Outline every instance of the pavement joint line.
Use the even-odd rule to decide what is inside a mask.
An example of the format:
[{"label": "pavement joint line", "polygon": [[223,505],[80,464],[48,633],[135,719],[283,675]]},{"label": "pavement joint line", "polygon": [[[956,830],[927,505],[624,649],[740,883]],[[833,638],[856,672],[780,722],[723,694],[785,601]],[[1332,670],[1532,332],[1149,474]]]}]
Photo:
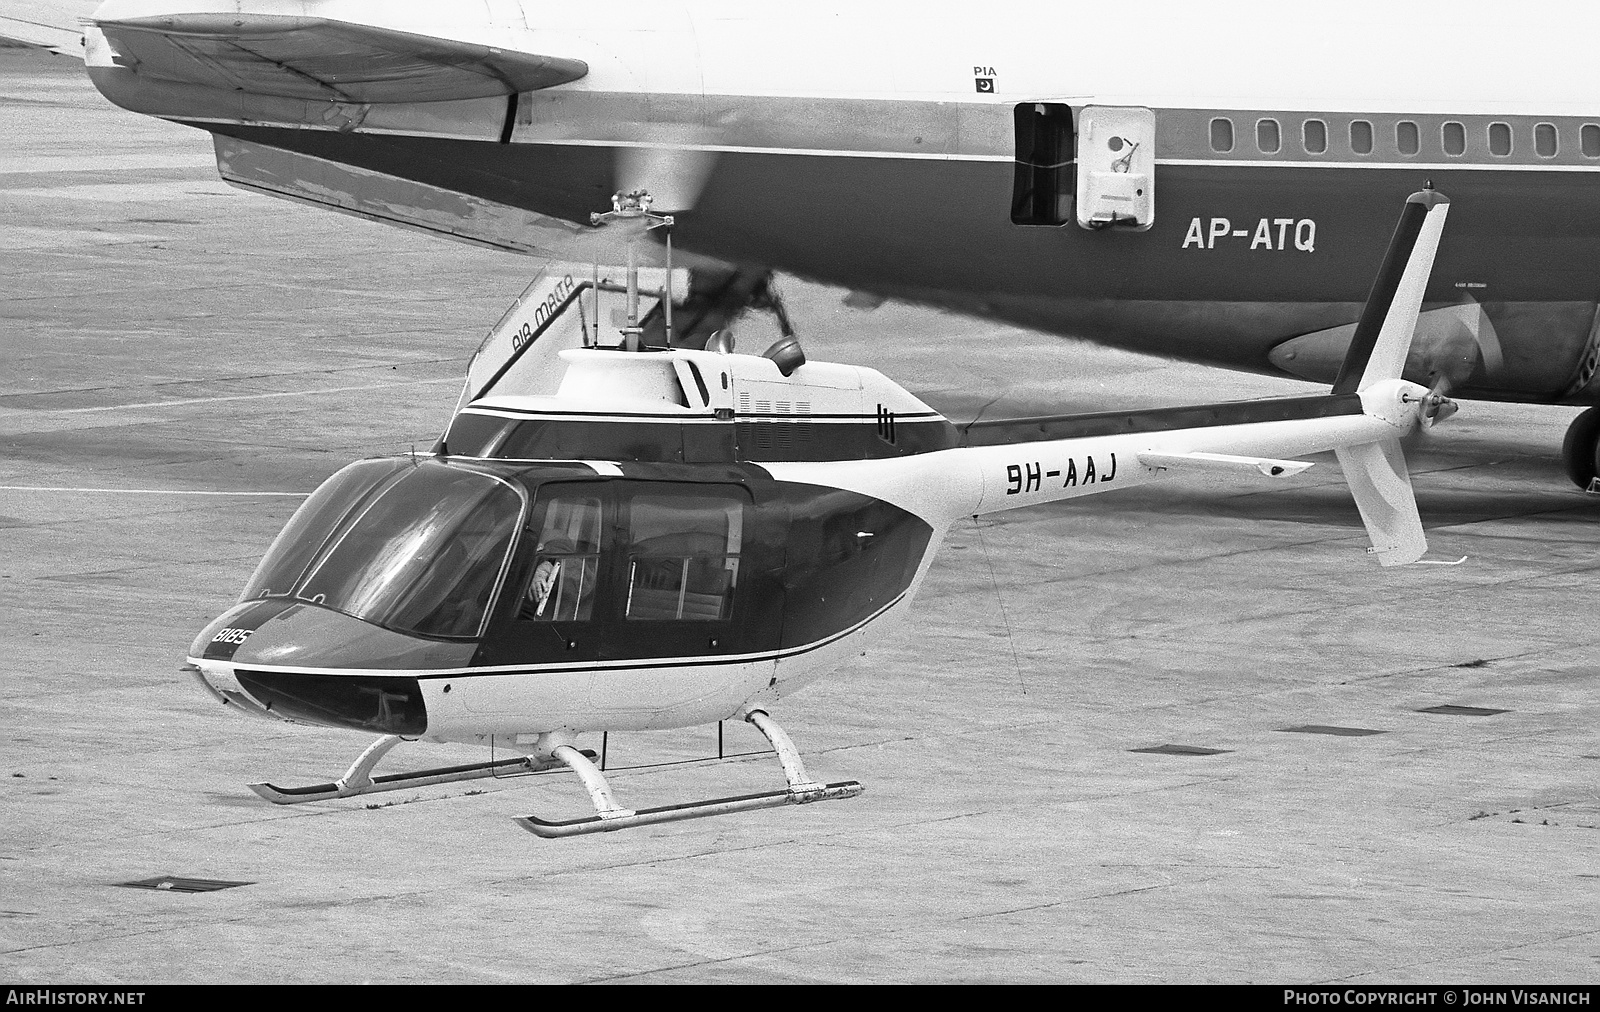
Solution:
[{"label": "pavement joint line", "polygon": [[[1553,942],[1585,937],[1596,934],[1599,928],[1562,934],[1545,935],[1538,939],[1509,945],[1490,947],[1471,952],[1459,953],[1460,958],[1476,958],[1480,960],[1484,957],[1511,952]],[[1426,960],[1393,965],[1380,970],[1376,968],[1368,969],[1342,977],[1332,978],[1322,983],[1347,982],[1361,978],[1371,978],[1380,973],[1385,974],[1375,979],[1386,982],[1394,979],[1394,971],[1439,964],[1437,957]],[[1503,897],[1479,897],[1503,900]]]},{"label": "pavement joint line", "polygon": [[563,877],[577,876],[586,877],[594,874],[619,870],[670,864],[686,861],[762,850],[792,845],[812,846],[818,843],[816,839],[793,837],[782,837],[750,844],[671,855],[644,855],[635,860],[613,862],[596,865],[576,866],[554,873],[520,875],[515,877],[489,880],[496,885],[526,882],[532,880],[545,881]]},{"label": "pavement joint line", "polygon": [[[551,875],[539,875],[540,879],[570,875],[591,875],[597,872],[658,865],[792,845],[811,846],[825,846],[836,840],[850,840],[859,838],[861,832],[841,830],[806,836],[788,836],[770,839],[748,844],[673,855],[644,855],[639,859],[571,869]],[[984,810],[878,827],[871,831],[938,824],[992,813]],[[492,880],[496,883],[519,882],[535,877],[531,875],[522,875],[510,878]]]},{"label": "pavement joint line", "polygon": [[[133,938],[145,935],[158,934],[182,929],[182,925],[152,927],[131,931],[110,933],[91,937],[81,937],[9,949],[0,949],[0,955],[12,955],[43,950],[59,949],[83,945],[92,945],[114,940]],[[233,918],[228,922],[247,922],[248,918]]]},{"label": "pavement joint line", "polygon": [[[781,954],[828,945],[839,944],[857,939],[852,937],[823,939],[715,958],[708,958],[607,976],[591,977],[574,983],[596,984],[648,977],[655,974],[711,966],[743,960]],[[874,935],[886,935],[894,932],[868,932]]]},{"label": "pavement joint line", "polygon": [[[722,957],[710,958],[602,977],[587,978],[583,983],[600,983],[651,976],[655,974],[709,966],[807,949],[861,941],[862,937],[891,938],[915,929],[908,927],[888,927],[840,938],[821,939]],[[1174,887],[1180,883],[1164,882],[1150,885],[1117,890],[1085,896],[1070,896],[1042,903],[1002,910],[978,912],[949,918],[951,923],[962,923],[1056,908],[1079,902],[1113,898]]]},{"label": "pavement joint line", "polygon": [[[322,809],[312,808],[312,804],[327,804],[327,801],[293,806],[274,805],[260,812],[259,817],[177,826],[166,826],[139,832],[129,832],[114,836],[100,836],[78,835],[71,841],[53,842],[34,849],[31,853],[46,853],[70,847],[74,843],[95,842],[102,843],[120,840],[137,840],[172,836],[183,837],[228,828],[252,826],[270,826],[282,821],[333,816],[341,813],[352,814],[369,812],[363,807],[356,809],[343,807]],[[439,890],[429,888],[408,895],[421,895]]]},{"label": "pavement joint line", "polygon": [[[86,525],[101,525],[123,521],[131,522],[149,518],[176,517],[188,514],[204,514],[215,507],[206,507],[193,499],[189,505],[174,505],[164,508],[153,508],[144,512],[103,512],[90,517],[80,517],[66,516],[46,521],[32,522],[8,526],[0,529],[43,531],[64,527],[80,528]],[[217,557],[219,561],[250,559],[250,554],[237,556]],[[271,541],[263,541],[262,553]],[[260,553],[253,557],[259,561]],[[228,595],[237,592],[237,588]]]},{"label": "pavement joint line", "polygon": [[1473,533],[1472,528],[1489,523],[1496,523],[1511,520],[1522,521],[1574,512],[1580,509],[1576,501],[1571,505],[1565,505],[1534,512],[1521,512],[1505,514],[1498,514],[1478,519],[1467,520],[1456,524],[1442,525],[1431,528],[1433,532],[1444,531],[1456,531],[1461,528],[1463,533]]},{"label": "pavement joint line", "polygon": [[[1484,584],[1463,585],[1481,589],[1485,587],[1501,588],[1558,576],[1590,573],[1600,567],[1593,565],[1582,565],[1570,569],[1554,568],[1537,573]],[[1256,613],[1244,617],[1249,621],[1279,621],[1283,619],[1309,615],[1322,615],[1323,611],[1313,606],[1283,611]],[[1441,585],[1434,591],[1419,591],[1415,586],[1399,587],[1389,596],[1413,599],[1420,597],[1441,597],[1459,592],[1460,587]],[[1173,622],[1166,629],[1169,634],[1180,634],[1186,630],[1213,627],[1213,623],[1202,618],[1187,623]],[[1134,633],[1108,637],[1104,641],[1139,639],[1140,634]],[[1038,651],[1043,648],[1024,645],[1023,652]],[[1059,580],[1041,581],[1038,585],[1061,582],[1068,578]]]},{"label": "pavement joint line", "polygon": [[[0,955],[11,955],[48,949],[57,949],[82,945],[91,945],[119,939],[133,938],[145,935],[169,933],[185,930],[193,924],[189,922],[181,924],[163,924],[131,931],[107,933],[90,937],[75,938],[10,949],[0,949]],[[206,923],[212,924],[251,924],[252,917],[247,915],[217,919]],[[412,895],[403,893],[388,897],[372,897],[369,899],[400,899]]]}]

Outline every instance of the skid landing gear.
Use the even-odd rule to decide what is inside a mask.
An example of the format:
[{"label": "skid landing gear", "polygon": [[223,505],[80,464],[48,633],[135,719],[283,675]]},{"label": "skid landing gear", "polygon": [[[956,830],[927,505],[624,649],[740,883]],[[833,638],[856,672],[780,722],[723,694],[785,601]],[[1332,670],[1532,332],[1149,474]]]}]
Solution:
[{"label": "skid landing gear", "polygon": [[1576,417],[1569,427],[1563,442],[1563,461],[1568,475],[1577,486],[1591,493],[1600,494],[1600,452],[1600,407],[1591,407]]},{"label": "skid landing gear", "polygon": [[[265,783],[248,784],[251,790],[272,803],[282,805],[307,803],[491,777],[533,773],[559,768],[562,764],[560,760],[524,757],[372,777],[371,772],[384,755],[404,739],[393,734],[378,739],[363,752],[340,779],[332,783],[284,788]],[[593,757],[592,750],[579,755]]]},{"label": "skid landing gear", "polygon": [[685,820],[744,811],[856,797],[863,791],[862,785],[854,781],[824,784],[810,780],[799,754],[785,732],[762,710],[752,710],[744,718],[760,730],[777,752],[787,780],[788,789],[638,810],[626,809],[617,803],[603,774],[586,755],[566,744],[556,744],[551,750],[552,759],[573,769],[587,788],[597,813],[593,817],[564,821],[549,821],[531,816],[515,820],[520,826],[543,838],[556,838],[606,832],[651,824]]}]

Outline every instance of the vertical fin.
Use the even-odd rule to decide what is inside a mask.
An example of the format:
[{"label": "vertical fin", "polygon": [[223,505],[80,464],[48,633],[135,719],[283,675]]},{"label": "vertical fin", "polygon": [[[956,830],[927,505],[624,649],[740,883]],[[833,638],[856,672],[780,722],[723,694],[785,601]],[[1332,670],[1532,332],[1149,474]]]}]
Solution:
[{"label": "vertical fin", "polygon": [[1372,550],[1383,567],[1403,565],[1419,560],[1428,549],[1401,446],[1397,435],[1377,441],[1334,450],[1372,542]]},{"label": "vertical fin", "polygon": [[1336,394],[1355,393],[1380,380],[1399,378],[1403,371],[1450,202],[1446,196],[1429,188],[1410,195],[1406,202],[1381,267],[1371,289],[1332,392]]}]

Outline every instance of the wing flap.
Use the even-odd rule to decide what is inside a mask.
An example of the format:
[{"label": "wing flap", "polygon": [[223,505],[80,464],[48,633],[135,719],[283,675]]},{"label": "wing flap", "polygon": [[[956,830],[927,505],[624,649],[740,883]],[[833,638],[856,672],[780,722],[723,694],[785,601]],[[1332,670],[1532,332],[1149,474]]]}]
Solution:
[{"label": "wing flap", "polygon": [[114,61],[141,74],[176,82],[287,98],[372,103],[451,101],[533,91],[579,79],[589,72],[585,62],[322,18],[263,14],[185,14],[95,22],[117,53]]},{"label": "wing flap", "polygon": [[[478,246],[581,263],[626,264],[631,243],[625,231],[593,228],[485,198],[330,160],[215,133],[213,137],[219,175],[230,184],[259,193],[312,204],[329,209]],[[636,264],[641,268],[658,267],[662,259],[658,246],[633,247]],[[680,252],[673,257],[680,268],[719,262]]]},{"label": "wing flap", "polygon": [[56,53],[83,59],[82,30],[79,21],[94,10],[96,3],[91,0],[52,2],[48,0],[6,0],[0,7],[0,38],[48,49]]}]

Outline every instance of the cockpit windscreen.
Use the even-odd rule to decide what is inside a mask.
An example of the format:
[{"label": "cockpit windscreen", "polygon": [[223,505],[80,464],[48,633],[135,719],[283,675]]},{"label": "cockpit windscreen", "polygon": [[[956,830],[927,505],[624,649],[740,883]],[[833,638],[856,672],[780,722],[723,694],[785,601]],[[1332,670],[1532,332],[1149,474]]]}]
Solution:
[{"label": "cockpit windscreen", "polygon": [[246,597],[291,596],[399,631],[437,637],[478,636],[491,594],[505,564],[522,510],[522,497],[509,486],[483,474],[435,461],[364,461],[336,474],[302,507],[258,569],[246,590]]}]

